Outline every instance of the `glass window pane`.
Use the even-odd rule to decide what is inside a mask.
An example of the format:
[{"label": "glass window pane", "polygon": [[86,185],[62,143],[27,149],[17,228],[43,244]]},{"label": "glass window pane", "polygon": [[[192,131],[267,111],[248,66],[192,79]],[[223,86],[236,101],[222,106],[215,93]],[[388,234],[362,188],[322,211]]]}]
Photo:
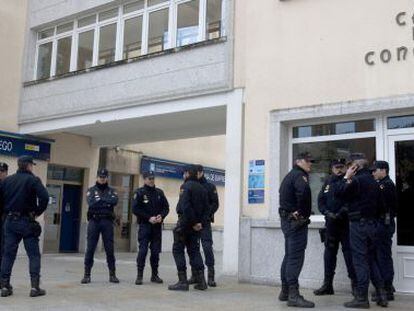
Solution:
[{"label": "glass window pane", "polygon": [[149,24],[148,47],[148,53],[152,53],[161,51],[165,49],[168,43],[168,31],[169,9],[164,9],[151,13],[149,16]]},{"label": "glass window pane", "polygon": [[100,13],[99,14],[99,21],[102,21],[113,18],[118,16],[118,8],[116,8]]},{"label": "glass window pane", "polygon": [[222,19],[222,0],[208,0],[207,4],[206,25],[206,39],[208,40],[217,38],[221,37]]},{"label": "glass window pane", "polygon": [[44,39],[50,37],[54,35],[54,28],[49,28],[51,29],[47,29],[43,31],[39,32],[38,37],[38,39]]},{"label": "glass window pane", "polygon": [[317,204],[317,196],[326,178],[330,173],[330,160],[337,158],[343,158],[348,159],[351,153],[364,153],[370,162],[374,161],[376,158],[376,145],[375,138],[364,138],[360,139],[355,139],[332,141],[295,144],[293,146],[293,157],[302,152],[310,152],[317,162],[312,165],[312,169],[309,180],[312,193],[312,214],[320,214]]},{"label": "glass window pane", "polygon": [[73,22],[69,22],[71,23],[67,23],[62,25],[57,26],[57,34],[59,34],[73,30]]},{"label": "glass window pane", "polygon": [[309,126],[302,126],[293,128],[293,138],[299,138],[319,136],[335,135],[355,133],[375,131],[375,120],[360,120],[358,121],[342,122],[327,124],[321,124]]},{"label": "glass window pane", "polygon": [[39,46],[38,54],[37,67],[37,79],[42,79],[51,77],[50,76],[51,65],[52,47],[52,42],[48,42],[50,43],[43,44]]},{"label": "glass window pane", "polygon": [[96,23],[96,15],[91,15],[93,16],[87,16],[89,17],[82,18],[78,20],[78,26],[79,28],[83,27]]},{"label": "glass window pane", "polygon": [[406,116],[392,117],[388,118],[388,129],[392,129],[407,128],[414,127],[414,115],[408,115],[410,116]]},{"label": "glass window pane", "polygon": [[162,3],[170,1],[168,0],[148,0],[148,6],[152,6]]},{"label": "glass window pane", "polygon": [[137,16],[139,17],[129,19],[125,21],[124,36],[123,59],[133,58],[141,55],[142,41],[142,23],[143,19],[142,16]]},{"label": "glass window pane", "polygon": [[124,5],[123,9],[123,13],[125,14],[136,11],[140,10],[144,8],[145,2],[144,0],[142,0],[134,2]]},{"label": "glass window pane", "polygon": [[100,28],[99,48],[98,65],[106,64],[114,61],[115,59],[116,34],[117,26],[115,23],[110,25],[106,26]]},{"label": "glass window pane", "polygon": [[94,30],[89,31],[85,32],[79,34],[78,53],[77,70],[80,70],[88,68],[92,66],[93,57],[94,35]]},{"label": "glass window pane", "polygon": [[177,12],[177,46],[181,46],[194,43],[198,41],[199,19],[199,0],[195,0],[178,5]]},{"label": "glass window pane", "polygon": [[56,75],[60,75],[69,72],[70,70],[71,49],[72,43],[72,37],[67,37],[62,39],[58,40],[57,45],[56,66]]}]

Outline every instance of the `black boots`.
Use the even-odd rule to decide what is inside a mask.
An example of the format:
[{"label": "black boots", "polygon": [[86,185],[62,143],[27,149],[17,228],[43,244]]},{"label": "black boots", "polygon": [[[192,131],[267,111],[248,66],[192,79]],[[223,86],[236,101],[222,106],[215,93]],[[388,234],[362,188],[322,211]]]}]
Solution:
[{"label": "black boots", "polygon": [[327,295],[334,295],[333,283],[333,279],[331,278],[325,278],[323,285],[318,289],[314,291],[314,294],[318,296]]},{"label": "black boots", "polygon": [[197,283],[196,278],[196,271],[192,269],[191,270],[191,276],[189,280],[188,278],[188,284],[191,285],[195,284]]},{"label": "black boots", "polygon": [[376,291],[376,304],[379,306],[384,307],[388,307],[388,305],[387,294],[384,288],[377,288]]},{"label": "black boots", "polygon": [[143,270],[139,269],[138,268],[137,277],[135,283],[137,285],[142,285],[143,283]]},{"label": "black boots", "polygon": [[158,269],[154,268],[152,268],[151,282],[159,284],[162,284],[163,282],[163,280],[159,277],[158,273]]},{"label": "black boots", "polygon": [[89,284],[91,281],[91,268],[86,268],[85,266],[84,275],[84,276],[81,281],[81,284]]},{"label": "black boots", "polygon": [[215,281],[215,272],[214,267],[209,267],[208,270],[208,280],[207,282],[209,287],[216,287],[217,285]]},{"label": "black boots", "polygon": [[289,286],[289,292],[288,297],[287,306],[293,307],[308,308],[313,308],[316,306],[313,302],[305,300],[303,296],[300,295],[298,285],[292,285],[294,286]]},{"label": "black boots", "polygon": [[109,282],[114,283],[118,283],[120,282],[118,278],[117,279],[115,270],[110,270],[109,273]]},{"label": "black boots", "polygon": [[385,289],[388,302],[389,301],[394,301],[394,295],[395,289],[393,285],[391,284],[393,283],[386,283],[385,285]]},{"label": "black boots", "polygon": [[168,286],[169,291],[170,290],[177,291],[188,291],[189,289],[189,285],[187,279],[187,275],[186,271],[178,271],[178,277],[179,281],[176,284]]},{"label": "black boots", "polygon": [[283,302],[288,301],[289,295],[289,289],[288,285],[284,284],[282,284],[281,291],[279,295],[278,300]]},{"label": "black boots", "polygon": [[201,290],[206,290],[208,287],[205,279],[204,270],[199,270],[201,271],[197,271],[195,275],[196,279],[196,284],[194,285],[194,289]]},{"label": "black boots", "polygon": [[37,297],[46,295],[46,291],[42,289],[39,287],[40,283],[40,278],[38,277],[35,277],[31,278],[31,286],[30,297]]},{"label": "black boots", "polygon": [[10,284],[10,279],[2,279],[0,282],[1,293],[1,297],[7,297],[12,295],[13,293],[13,288]]},{"label": "black boots", "polygon": [[370,306],[368,299],[368,293],[362,293],[359,291],[357,291],[355,296],[353,300],[349,302],[344,303],[344,307],[348,308],[363,309],[368,309]]},{"label": "black boots", "polygon": [[355,298],[357,294],[357,287],[356,283],[357,285],[356,281],[352,280],[351,281],[351,289],[353,297]]}]

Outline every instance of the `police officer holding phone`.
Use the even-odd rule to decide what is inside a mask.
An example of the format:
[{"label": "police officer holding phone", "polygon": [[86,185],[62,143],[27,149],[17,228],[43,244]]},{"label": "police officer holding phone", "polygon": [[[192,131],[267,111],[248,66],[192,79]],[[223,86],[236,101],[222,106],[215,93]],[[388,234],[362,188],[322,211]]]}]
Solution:
[{"label": "police officer holding phone", "polygon": [[35,164],[31,156],[22,156],[18,158],[18,169],[16,173],[7,178],[1,183],[0,190],[0,201],[3,206],[6,217],[4,224],[4,248],[3,259],[1,265],[1,296],[6,297],[13,294],[13,290],[10,281],[12,270],[20,242],[23,240],[27,255],[29,258],[29,266],[31,281],[31,286],[30,297],[36,297],[45,295],[46,291],[39,287],[40,283],[41,256],[39,248],[39,237],[41,234],[41,226],[35,219],[44,213],[47,207],[49,199],[48,193],[39,178],[33,174],[33,168]]}]

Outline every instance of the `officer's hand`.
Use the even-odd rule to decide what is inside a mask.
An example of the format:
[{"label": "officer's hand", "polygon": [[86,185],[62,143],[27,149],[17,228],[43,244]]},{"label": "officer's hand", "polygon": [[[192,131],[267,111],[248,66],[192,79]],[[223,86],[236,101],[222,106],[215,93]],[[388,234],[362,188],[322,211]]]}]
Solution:
[{"label": "officer's hand", "polygon": [[149,218],[149,222],[152,224],[155,224],[157,222],[157,218],[154,216]]},{"label": "officer's hand", "polygon": [[202,229],[202,224],[200,223],[195,224],[192,228],[193,228],[193,230],[197,231],[201,231]]},{"label": "officer's hand", "polygon": [[326,215],[328,219],[335,220],[337,219],[337,215],[331,212],[328,212]]},{"label": "officer's hand", "polygon": [[300,215],[298,211],[296,211],[292,213],[292,216],[297,220],[298,219]]},{"label": "officer's hand", "polygon": [[161,215],[157,215],[156,218],[156,222],[158,223],[162,223],[163,220]]},{"label": "officer's hand", "polygon": [[347,171],[345,175],[346,180],[347,179],[351,178],[355,175],[358,168],[358,165],[355,164],[353,165],[347,169]]}]

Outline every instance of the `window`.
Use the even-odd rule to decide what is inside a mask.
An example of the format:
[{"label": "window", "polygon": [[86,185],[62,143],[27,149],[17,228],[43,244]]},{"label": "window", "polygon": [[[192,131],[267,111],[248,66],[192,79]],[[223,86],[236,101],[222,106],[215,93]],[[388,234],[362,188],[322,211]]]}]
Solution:
[{"label": "window", "polygon": [[134,2],[124,5],[123,9],[123,13],[126,14],[136,11],[144,9],[145,3],[145,1],[143,0],[138,1]]},{"label": "window", "polygon": [[51,73],[51,68],[52,48],[53,44],[52,42],[48,42],[48,43],[43,44],[38,47],[38,51],[37,70],[37,76],[36,74],[37,79],[42,79],[49,78]]},{"label": "window", "polygon": [[169,1],[167,0],[148,0],[148,6],[152,6],[160,4]]},{"label": "window", "polygon": [[387,125],[388,129],[394,129],[407,128],[414,127],[414,115],[411,115],[407,116],[403,116],[393,117],[389,117],[387,121],[388,124]]},{"label": "window", "polygon": [[369,138],[351,139],[319,142],[301,143],[293,144],[293,158],[298,154],[302,152],[310,152],[316,161],[312,166],[312,170],[310,174],[309,179],[312,195],[312,214],[320,214],[318,209],[317,198],[325,179],[330,175],[330,160],[337,158],[343,158],[347,159],[351,153],[364,153],[368,160],[371,162],[376,159],[376,144],[375,137],[367,137]]},{"label": "window", "polygon": [[194,43],[198,41],[199,33],[199,0],[193,0],[178,5],[177,10],[177,46],[181,46],[190,44]]},{"label": "window", "polygon": [[102,65],[110,63],[115,60],[116,40],[116,36],[117,24],[109,24],[111,25],[104,26],[100,28],[99,50],[98,59],[98,65]]},{"label": "window", "polygon": [[79,33],[78,47],[78,51],[77,70],[80,70],[88,68],[92,66],[93,58],[94,35],[94,30],[89,30],[91,31],[84,32],[80,34]]},{"label": "window", "polygon": [[52,28],[39,32],[38,37],[39,40],[48,38],[54,35],[54,28]]},{"label": "window", "polygon": [[169,9],[163,9],[149,14],[149,21],[148,44],[148,53],[153,53],[157,52],[162,51],[166,48],[168,41],[168,31],[169,13]]},{"label": "window", "polygon": [[62,25],[57,26],[57,30],[56,33],[59,34],[71,31],[73,30],[73,22],[69,22],[71,23],[67,23]]},{"label": "window", "polygon": [[82,18],[78,20],[78,28],[80,28],[88,26],[93,24],[96,23],[96,15],[91,15],[93,16],[87,16],[89,17]]},{"label": "window", "polygon": [[207,0],[206,26],[206,39],[208,40],[215,39],[221,37],[222,33],[222,0]]},{"label": "window", "polygon": [[139,15],[138,17],[132,18],[125,21],[124,28],[124,34],[123,59],[127,59],[137,57],[141,55],[142,43],[142,29],[143,17]]},{"label": "window", "polygon": [[103,12],[99,14],[99,19],[98,17],[99,22],[114,18],[118,16],[118,8],[114,8],[116,9],[113,9]]},{"label": "window", "polygon": [[72,44],[72,37],[67,37],[59,40],[58,39],[57,46],[56,71],[56,75],[61,75],[66,73],[70,71],[71,50]]},{"label": "window", "polygon": [[373,119],[369,120],[361,120],[357,121],[343,122],[305,126],[293,127],[293,138],[301,138],[319,136],[335,135],[355,133],[364,132],[375,131],[375,123]]}]

